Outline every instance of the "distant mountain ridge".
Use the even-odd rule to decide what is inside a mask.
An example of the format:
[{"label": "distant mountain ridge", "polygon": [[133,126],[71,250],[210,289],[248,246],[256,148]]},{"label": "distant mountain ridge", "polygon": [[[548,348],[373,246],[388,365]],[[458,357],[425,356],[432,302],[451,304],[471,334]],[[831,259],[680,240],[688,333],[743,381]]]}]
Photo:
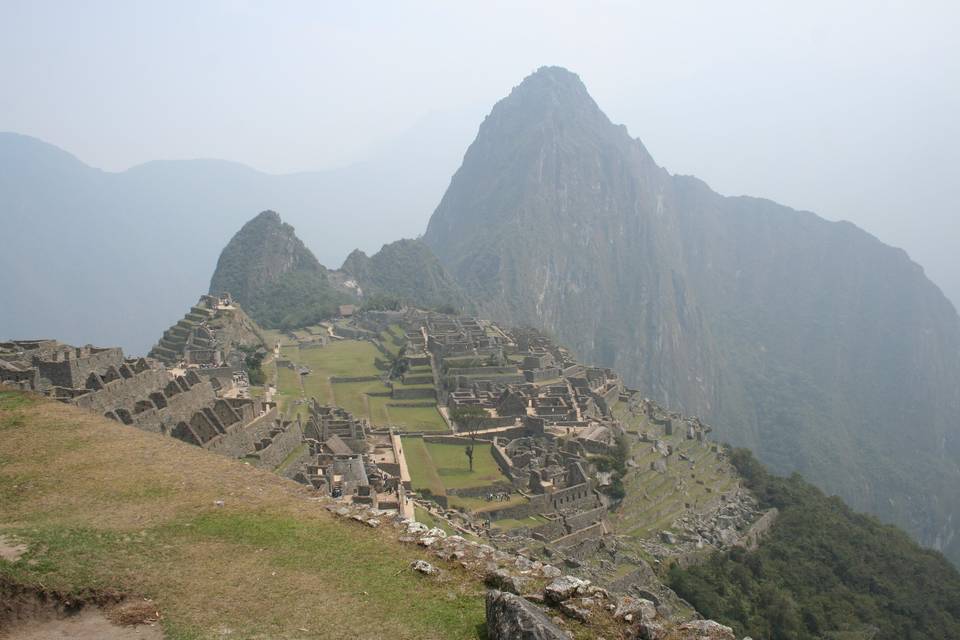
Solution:
[{"label": "distant mountain ridge", "polygon": [[210,282],[209,293],[213,295],[230,293],[260,325],[269,328],[290,329],[304,327],[335,315],[340,305],[366,302],[379,295],[395,302],[425,308],[448,307],[458,311],[470,306],[467,297],[426,245],[418,240],[401,240],[385,245],[371,257],[359,250],[352,251],[339,271],[325,268],[297,236],[294,228],[283,221],[277,212],[268,210],[262,212],[242,226],[222,251]]},{"label": "distant mountain ridge", "polygon": [[960,466],[960,320],[951,304],[902,250],[890,248],[849,223],[835,223],[761,199],[720,197],[698,178],[672,175],[657,165],[640,141],[609,121],[574,73],[549,66],[531,75],[495,106],[482,125],[429,224],[424,239],[485,315],[510,324],[534,324],[554,333],[584,359],[623,371],[627,381],[664,403],[707,418],[717,426],[721,438],[749,447],[778,472],[798,471],[856,506],[899,524],[923,542],[960,561]]},{"label": "distant mountain ridge", "polygon": [[0,132],[0,213],[5,246],[0,255],[0,299],[14,301],[0,306],[0,338],[55,336],[71,343],[119,344],[132,354],[146,354],[155,338],[207,289],[219,250],[254,211],[278,210],[325,265],[339,263],[355,247],[370,251],[399,237],[417,234],[444,190],[463,150],[449,141],[468,140],[474,118],[471,112],[441,113],[425,119],[362,162],[338,169],[272,176],[239,163],[219,160],[163,160],[149,162],[119,173],[92,168],[65,151],[31,136]]}]

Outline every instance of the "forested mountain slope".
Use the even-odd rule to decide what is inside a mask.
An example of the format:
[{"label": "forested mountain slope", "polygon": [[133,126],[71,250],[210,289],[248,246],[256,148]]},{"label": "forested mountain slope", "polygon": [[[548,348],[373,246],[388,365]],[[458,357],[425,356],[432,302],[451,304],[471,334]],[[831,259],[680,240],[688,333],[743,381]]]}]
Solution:
[{"label": "forested mountain slope", "polygon": [[340,270],[345,276],[356,280],[361,287],[365,298],[369,299],[373,296],[385,296],[422,308],[447,308],[460,311],[470,306],[466,295],[428,247],[421,240],[403,239],[385,245],[375,255],[368,256],[358,248],[349,255]]},{"label": "forested mountain slope", "polygon": [[628,381],[665,404],[705,417],[716,425],[720,437],[752,449],[778,472],[798,472],[857,507],[899,524],[923,542],[960,559],[956,520],[960,513],[960,321],[952,305],[907,256],[848,223],[835,223],[758,198],[720,196],[696,178],[672,175],[656,164],[641,142],[608,120],[576,75],[559,68],[541,68],[497,104],[483,123],[423,237],[484,314],[512,324],[530,323],[553,332],[584,359],[620,370]]},{"label": "forested mountain slope", "polygon": [[283,222],[276,212],[264,211],[244,225],[233,237],[221,253],[210,284],[210,294],[230,293],[263,327],[289,329],[309,325],[336,313],[338,305],[353,302],[355,297],[349,292],[337,287],[330,273],[296,235],[293,227]]}]

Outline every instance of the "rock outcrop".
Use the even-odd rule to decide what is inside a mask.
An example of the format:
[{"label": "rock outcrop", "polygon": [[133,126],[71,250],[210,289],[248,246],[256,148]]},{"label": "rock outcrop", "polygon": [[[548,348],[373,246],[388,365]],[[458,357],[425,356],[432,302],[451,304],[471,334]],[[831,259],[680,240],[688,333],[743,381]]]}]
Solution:
[{"label": "rock outcrop", "polygon": [[549,618],[542,610],[522,597],[511,593],[492,590],[487,593],[486,605],[487,637],[491,640],[568,640],[567,634],[555,624]]}]

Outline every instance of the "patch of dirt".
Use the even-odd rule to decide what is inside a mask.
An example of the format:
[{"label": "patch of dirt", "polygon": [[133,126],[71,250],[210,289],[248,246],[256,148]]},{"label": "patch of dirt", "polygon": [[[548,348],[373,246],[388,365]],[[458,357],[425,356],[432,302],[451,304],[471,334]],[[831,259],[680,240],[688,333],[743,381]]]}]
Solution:
[{"label": "patch of dirt", "polygon": [[113,592],[92,592],[79,596],[67,596],[59,593],[24,587],[0,580],[0,640],[56,640],[61,639],[82,640],[163,640],[163,632],[157,623],[159,615],[153,603],[148,600],[126,598],[121,594]]},{"label": "patch of dirt", "polygon": [[120,626],[111,622],[101,610],[93,608],[84,610],[77,614],[57,619],[27,621],[12,628],[4,635],[0,635],[6,640],[148,640],[162,640],[163,635],[159,626],[138,625],[134,626]]},{"label": "patch of dirt", "polygon": [[29,549],[25,544],[19,544],[12,540],[4,536],[0,536],[0,558],[9,562],[15,562]]}]

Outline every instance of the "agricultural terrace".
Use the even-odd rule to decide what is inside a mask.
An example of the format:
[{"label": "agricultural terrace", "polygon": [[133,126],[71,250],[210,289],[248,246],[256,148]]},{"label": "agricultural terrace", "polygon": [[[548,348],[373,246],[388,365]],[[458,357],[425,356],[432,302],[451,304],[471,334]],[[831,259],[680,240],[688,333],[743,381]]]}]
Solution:
[{"label": "agricultural terrace", "polygon": [[638,538],[648,538],[669,527],[673,521],[685,511],[687,503],[695,509],[715,499],[719,494],[734,489],[738,476],[714,449],[715,445],[686,439],[684,433],[677,432],[670,436],[666,435],[663,428],[652,423],[643,416],[631,414],[624,403],[614,405],[614,415],[630,430],[645,431],[670,444],[674,451],[673,460],[664,474],[651,469],[651,462],[662,459],[649,442],[633,442],[630,457],[636,462],[623,479],[626,497],[612,519],[620,532]]},{"label": "agricultural terrace", "polygon": [[[447,426],[434,404],[427,400],[404,400],[391,398],[391,388],[379,379],[386,373],[381,367],[386,367],[385,356],[371,342],[359,340],[341,340],[330,342],[326,347],[314,347],[302,349],[295,345],[281,346],[281,358],[295,363],[296,369],[277,366],[278,390],[281,409],[286,409],[294,398],[315,398],[323,404],[337,405],[360,417],[366,417],[374,427],[394,426],[400,430],[442,432],[447,431]],[[361,381],[335,381],[334,378],[369,378]],[[298,372],[301,367],[307,367],[311,373],[301,376]],[[406,385],[410,387],[432,387],[432,385]]]},{"label": "agricultural terrace", "polygon": [[450,508],[462,508],[468,511],[481,512],[520,503],[527,500],[518,494],[512,494],[509,501],[491,502],[483,498],[472,498],[447,494],[448,490],[484,487],[489,486],[492,494],[499,490],[494,485],[508,483],[485,443],[478,443],[474,449],[473,472],[469,467],[469,462],[465,452],[466,445],[426,442],[420,437],[403,437],[403,448],[414,489],[420,491],[426,490],[437,496],[446,496]]}]

